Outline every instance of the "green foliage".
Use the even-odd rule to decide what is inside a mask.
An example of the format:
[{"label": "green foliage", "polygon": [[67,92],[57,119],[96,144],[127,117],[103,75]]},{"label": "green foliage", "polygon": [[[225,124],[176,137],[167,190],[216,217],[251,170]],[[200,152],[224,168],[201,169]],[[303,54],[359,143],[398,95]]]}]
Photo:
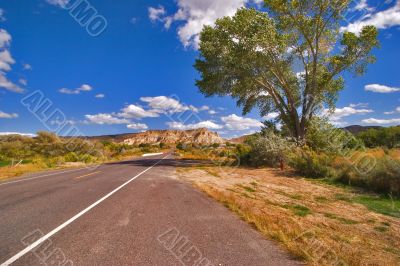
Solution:
[{"label": "green foliage", "polygon": [[216,149],[216,148],[220,147],[220,144],[218,143],[214,143],[213,142],[212,147]]},{"label": "green foliage", "polygon": [[182,143],[178,143],[176,146],[177,149],[180,150],[185,150],[185,146],[187,146]]},{"label": "green foliage", "polygon": [[245,140],[250,149],[244,162],[250,165],[255,166],[276,166],[280,160],[286,160],[287,156],[291,150],[295,145],[291,140],[283,137],[277,134],[272,131],[265,131],[261,134],[254,135]]},{"label": "green foliage", "polygon": [[[279,112],[279,119],[292,137],[302,140],[307,130],[308,122],[323,105],[327,105],[333,110],[339,92],[344,86],[344,80],[340,75],[345,69],[357,74],[364,74],[367,64],[375,62],[375,58],[370,55],[372,48],[378,47],[377,30],[371,26],[364,27],[359,36],[348,32],[341,35],[338,31],[342,13],[346,11],[350,1],[310,0],[291,1],[275,0],[265,0],[266,12],[245,8],[239,9],[235,15],[217,20],[214,27],[206,26],[200,35],[200,56],[194,65],[202,77],[196,83],[202,93],[207,96],[216,95],[234,97],[245,113],[249,113],[255,106],[259,108],[262,116],[272,112]],[[301,65],[304,74],[296,75],[295,68]],[[332,49],[339,45],[341,49]]]},{"label": "green foliage", "polygon": [[249,165],[250,163],[250,154],[251,148],[249,145],[243,144],[237,144],[236,147],[235,152],[237,156],[239,159],[239,163],[242,165]]},{"label": "green foliage", "polygon": [[309,178],[315,178],[334,177],[334,172],[331,167],[334,157],[324,154],[320,154],[307,147],[303,148],[299,148],[294,152],[290,154],[289,159],[289,165],[294,168],[295,171],[299,174]]},{"label": "green foliage", "polygon": [[370,148],[379,147],[384,147],[391,148],[400,147],[400,126],[395,126],[397,127],[393,127],[374,129],[370,129],[366,131],[361,132],[357,134],[357,138],[358,138],[364,142],[365,146]]},{"label": "green foliage", "polygon": [[325,153],[341,155],[346,154],[351,150],[364,148],[363,143],[354,136],[354,135],[347,131],[337,128],[330,124],[326,118],[315,117],[310,120],[306,136],[306,142],[309,147],[315,151],[320,152],[325,152]]}]

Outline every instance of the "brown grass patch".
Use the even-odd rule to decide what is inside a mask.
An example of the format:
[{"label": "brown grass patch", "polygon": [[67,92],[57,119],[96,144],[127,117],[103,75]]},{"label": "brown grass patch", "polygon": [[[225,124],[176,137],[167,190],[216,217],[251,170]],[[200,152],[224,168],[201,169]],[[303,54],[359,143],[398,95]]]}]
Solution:
[{"label": "brown grass patch", "polygon": [[0,180],[8,179],[22,175],[26,173],[32,173],[47,169],[43,166],[38,164],[25,164],[14,167],[1,167],[0,170]]},{"label": "brown grass patch", "polygon": [[177,174],[181,179],[189,181],[212,197],[219,201],[236,213],[243,219],[254,226],[267,237],[278,241],[292,253],[302,258],[310,265],[400,265],[400,223],[399,219],[372,212],[362,205],[354,203],[350,200],[357,195],[344,189],[323,184],[314,183],[305,179],[285,176],[278,170],[270,169],[236,169],[236,171],[223,171],[223,168],[212,167],[206,170],[190,168],[180,169]]}]

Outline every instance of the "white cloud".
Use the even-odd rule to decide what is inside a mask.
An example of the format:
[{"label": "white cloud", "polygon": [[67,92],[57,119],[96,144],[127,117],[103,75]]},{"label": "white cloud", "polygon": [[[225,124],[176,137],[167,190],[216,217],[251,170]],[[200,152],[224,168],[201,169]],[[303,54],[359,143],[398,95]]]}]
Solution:
[{"label": "white cloud", "polygon": [[[379,29],[385,29],[391,27],[400,25],[400,1],[397,1],[394,6],[383,11],[377,12],[373,14],[369,14],[354,22],[340,29],[342,32],[345,31],[353,32],[357,34],[361,31],[364,26],[368,25],[372,25]],[[363,7],[362,3],[359,7]]]},{"label": "white cloud", "polygon": [[3,88],[12,92],[21,93],[25,92],[24,91],[24,89],[23,89],[9,80],[8,79],[5,75],[5,73],[1,71],[0,72],[0,88]]},{"label": "white cloud", "polygon": [[0,132],[0,136],[14,135],[18,135],[30,137],[36,137],[36,134],[28,133],[12,132]]},{"label": "white cloud", "polygon": [[67,5],[70,0],[46,0],[46,2],[52,5],[53,5],[63,8]]},{"label": "white cloud", "polygon": [[400,113],[400,106],[396,108],[395,111],[392,111],[384,112],[385,115],[389,115],[394,114],[397,112],[398,113]]},{"label": "white cloud", "polygon": [[197,109],[193,106],[187,106],[182,104],[177,100],[173,98],[164,96],[158,96],[156,97],[141,97],[140,100],[147,103],[154,111],[154,112],[165,113],[174,113],[183,112],[189,110],[195,111],[196,113]]},{"label": "white cloud", "polygon": [[381,119],[370,118],[362,120],[363,123],[370,124],[382,125],[393,124],[400,124],[400,118],[390,119]]},{"label": "white cloud", "polygon": [[19,81],[18,82],[23,85],[26,86],[28,83],[26,79],[21,79],[23,78],[19,79]]},{"label": "white cloud", "polygon": [[92,89],[92,87],[90,85],[84,84],[79,88],[79,90],[84,91],[91,91]]},{"label": "white cloud", "polygon": [[118,124],[128,124],[131,122],[130,121],[126,119],[122,119],[114,116],[110,114],[102,113],[94,115],[85,115],[86,119],[87,119],[86,123],[91,124],[109,125]]},{"label": "white cloud", "polygon": [[338,127],[344,127],[348,125],[348,122],[342,121],[332,121],[331,119],[330,123],[335,126]]},{"label": "white cloud", "polygon": [[270,113],[268,115],[264,116],[265,119],[270,120],[276,119],[279,115],[279,113],[277,112],[274,112]]},{"label": "white cloud", "polygon": [[353,104],[349,104],[349,107],[356,108],[356,107],[360,107],[364,108],[369,106],[369,104],[367,103],[359,103],[355,104],[351,103]]},{"label": "white cloud", "polygon": [[20,93],[24,92],[24,89],[14,83],[7,78],[6,73],[7,72],[11,70],[11,65],[15,63],[15,61],[12,57],[10,52],[9,51],[9,46],[11,42],[12,38],[10,34],[5,30],[4,29],[0,29],[0,51],[1,49],[0,56],[0,88],[3,88],[9,91],[14,92]]},{"label": "white cloud", "polygon": [[6,30],[2,29],[0,29],[0,48],[4,48],[4,47],[9,45],[11,41],[12,37],[11,36]]},{"label": "white cloud", "polygon": [[261,122],[255,119],[249,118],[240,117],[234,114],[225,117],[221,117],[221,121],[225,123],[225,127],[230,130],[248,130],[254,128],[259,128],[263,125],[262,124]]},{"label": "white cloud", "polygon": [[29,64],[25,63],[24,65],[23,63],[23,69],[26,70],[32,70],[32,66]]},{"label": "white cloud", "polygon": [[14,113],[7,113],[0,111],[0,119],[9,119],[18,118],[18,114]]},{"label": "white cloud", "polygon": [[152,22],[160,21],[162,20],[162,16],[165,15],[166,12],[164,7],[160,5],[160,6],[156,8],[152,7],[149,7],[148,10],[149,17]]},{"label": "white cloud", "polygon": [[190,110],[196,113],[200,112],[198,111],[200,110],[196,107],[192,105],[190,105],[184,108],[188,108],[188,110]]},{"label": "white cloud", "polygon": [[80,91],[78,90],[73,90],[65,88],[61,88],[60,90],[59,88],[59,92],[63,94],[80,94]]},{"label": "white cloud", "polygon": [[224,127],[221,125],[219,125],[209,120],[205,121],[203,121],[198,123],[190,124],[184,124],[180,122],[168,122],[166,123],[170,129],[181,130],[185,130],[202,128],[206,128],[214,130],[221,129]]},{"label": "white cloud", "polygon": [[80,88],[73,89],[63,88],[59,90],[60,93],[65,94],[72,94],[76,95],[82,93],[80,92],[85,92],[93,90],[93,89],[90,85],[84,84],[79,87]]},{"label": "white cloud", "polygon": [[218,113],[214,110],[210,110],[209,109],[208,114],[213,115],[217,114]]},{"label": "white cloud", "polygon": [[350,106],[354,106],[354,104],[349,106],[341,108],[336,108],[333,114],[328,114],[328,110],[324,110],[323,113],[324,114],[328,115],[331,121],[340,122],[342,122],[338,120],[340,120],[345,117],[347,117],[353,115],[364,114],[371,113],[374,111],[370,109],[357,109]]},{"label": "white cloud", "polygon": [[3,8],[2,10],[0,7],[0,21],[3,22],[6,20],[5,15],[4,16],[5,12]]},{"label": "white cloud", "polygon": [[296,72],[296,76],[298,80],[302,80],[305,79],[306,72],[304,71],[299,71],[301,72]]},{"label": "white cloud", "polygon": [[9,51],[8,50],[4,50],[0,52],[0,70],[6,71],[10,71],[11,69],[11,65],[15,63],[15,61],[12,57]]},{"label": "white cloud", "polygon": [[365,11],[370,11],[370,12],[374,10],[374,8],[370,7],[369,6],[367,2],[367,0],[360,0],[354,8],[354,10],[360,11],[367,10]]},{"label": "white cloud", "polygon": [[148,128],[149,127],[145,124],[141,123],[131,123],[133,124],[129,124],[128,123],[127,128],[135,130],[147,130]]},{"label": "white cloud", "polygon": [[123,111],[117,115],[124,118],[133,119],[140,119],[150,117],[159,117],[159,113],[156,112],[152,110],[146,110],[139,106],[132,104],[127,106],[120,111]]},{"label": "white cloud", "polygon": [[131,25],[132,24],[136,24],[138,20],[138,18],[134,17],[133,16],[130,20]]},{"label": "white cloud", "polygon": [[100,98],[98,99],[105,98],[105,94],[101,94],[103,93],[95,95],[95,98]]},{"label": "white cloud", "polygon": [[379,93],[390,93],[400,91],[400,88],[392,87],[387,86],[378,84],[370,84],[365,86],[365,90],[368,91]]},{"label": "white cloud", "polygon": [[169,16],[165,16],[165,10],[161,5],[159,8],[149,8],[149,17],[153,21],[162,21],[167,29],[174,22],[182,22],[177,31],[180,40],[185,47],[192,46],[196,48],[198,47],[199,39],[199,34],[205,25],[213,25],[217,19],[226,16],[232,16],[236,13],[237,9],[243,7],[250,2],[260,3],[262,0],[201,0],[203,1],[195,0],[177,0],[178,9],[175,14]]}]

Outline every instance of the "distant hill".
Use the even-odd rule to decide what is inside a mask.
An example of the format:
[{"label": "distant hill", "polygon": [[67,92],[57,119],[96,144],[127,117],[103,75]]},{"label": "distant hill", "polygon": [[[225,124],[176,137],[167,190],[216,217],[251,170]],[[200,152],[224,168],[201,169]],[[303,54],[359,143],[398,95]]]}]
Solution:
[{"label": "distant hill", "polygon": [[215,132],[213,132],[205,128],[199,128],[201,129],[185,130],[151,130],[143,132],[137,133],[132,133],[113,135],[108,135],[88,137],[86,138],[90,140],[105,141],[109,141],[130,144],[128,145],[141,144],[153,144],[164,143],[168,144],[183,143],[188,143],[205,144],[205,145],[217,143],[221,144],[226,141]]},{"label": "distant hill", "polygon": [[348,131],[353,134],[357,134],[364,131],[371,129],[376,129],[383,128],[380,126],[364,126],[356,125],[352,125],[350,126],[344,127],[343,129]]}]

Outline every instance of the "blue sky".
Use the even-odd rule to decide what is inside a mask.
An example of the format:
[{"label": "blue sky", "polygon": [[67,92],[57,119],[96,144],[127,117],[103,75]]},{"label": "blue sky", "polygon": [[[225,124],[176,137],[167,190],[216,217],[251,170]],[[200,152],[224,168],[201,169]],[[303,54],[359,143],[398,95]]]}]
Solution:
[{"label": "blue sky", "polygon": [[[256,109],[244,118],[234,99],[217,97],[205,98],[194,84],[198,74],[192,66],[197,55],[196,47],[198,34],[204,24],[212,25],[216,18],[233,14],[236,9],[245,5],[257,5],[257,0],[184,0],[168,1],[120,0],[118,4],[103,0],[89,0],[96,12],[98,27],[81,26],[64,6],[67,0],[0,0],[0,132],[13,132],[34,133],[40,130],[59,129],[65,122],[86,135],[114,134],[152,129],[180,129],[207,127],[218,132],[225,137],[246,134],[259,129],[261,119]],[[336,111],[330,120],[340,126],[354,124],[387,126],[400,124],[400,80],[398,63],[400,58],[400,3],[395,1],[361,1],[353,3],[352,11],[342,26],[353,31],[366,24],[372,24],[380,28],[381,49],[373,51],[378,59],[376,64],[369,66],[367,74],[357,78],[345,73],[346,89],[341,92]],[[65,120],[60,117],[38,117],[21,104],[21,99],[38,90],[52,103],[48,110],[48,115],[53,110],[60,110],[65,116]]]}]

